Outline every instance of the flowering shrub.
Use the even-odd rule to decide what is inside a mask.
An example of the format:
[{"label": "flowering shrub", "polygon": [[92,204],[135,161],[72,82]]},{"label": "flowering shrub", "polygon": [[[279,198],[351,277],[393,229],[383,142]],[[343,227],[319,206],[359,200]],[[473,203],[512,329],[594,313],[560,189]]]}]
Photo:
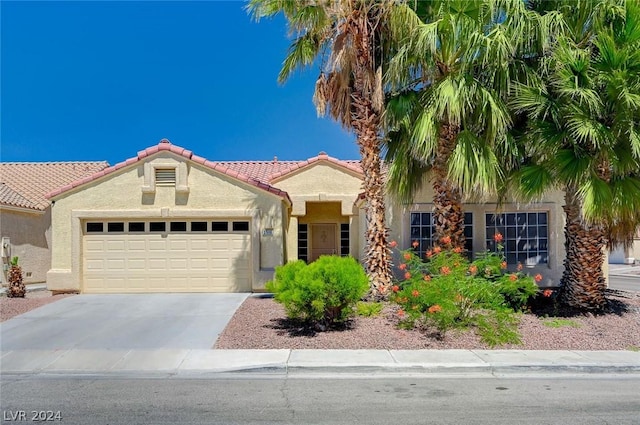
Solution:
[{"label": "flowering shrub", "polygon": [[499,253],[484,253],[471,263],[463,254],[462,250],[450,248],[450,240],[444,239],[440,241],[444,247],[436,246],[427,252],[424,260],[416,255],[413,249],[402,251],[400,269],[405,271],[405,279],[392,286],[392,300],[400,306],[398,313],[401,326],[408,328],[419,326],[434,327],[441,338],[452,328],[476,328],[483,341],[491,346],[507,343],[519,343],[516,311],[522,310],[531,296],[539,292],[533,278],[523,274],[520,270],[516,272],[508,272],[498,239]]},{"label": "flowering shrub", "polygon": [[369,288],[368,279],[361,265],[352,257],[323,256],[309,265],[300,260],[277,267],[275,273],[274,280],[267,283],[266,289],[275,294],[275,301],[284,305],[288,318],[304,320],[325,326],[329,326],[345,320],[354,313],[354,306],[365,294]]}]

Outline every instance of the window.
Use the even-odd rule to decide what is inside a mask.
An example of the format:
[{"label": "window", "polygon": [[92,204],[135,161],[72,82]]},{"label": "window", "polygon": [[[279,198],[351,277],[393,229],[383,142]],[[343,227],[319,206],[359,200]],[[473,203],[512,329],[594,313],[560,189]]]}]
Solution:
[{"label": "window", "polygon": [[[415,252],[423,259],[425,254],[434,244],[435,226],[433,222],[433,214],[429,212],[415,212],[410,214],[410,242],[418,241],[419,245]],[[464,212],[464,225],[465,247],[467,255],[471,256],[473,252],[473,214],[469,212]]]},{"label": "window", "polygon": [[232,229],[234,231],[239,231],[237,232],[244,231],[248,231],[249,229],[249,222],[247,221],[239,221],[237,222],[233,222]]},{"label": "window", "polygon": [[187,230],[187,223],[185,222],[171,222],[170,225],[170,231],[175,232],[186,232]]},{"label": "window", "polygon": [[495,233],[501,233],[503,237],[502,244],[504,248],[504,253],[508,264],[515,264],[532,265],[548,263],[548,212],[508,212],[500,214],[486,214],[486,239],[487,249],[493,251],[497,249],[494,237]]},{"label": "window", "polygon": [[206,232],[207,230],[207,222],[191,222],[191,231],[194,232]]},{"label": "window", "polygon": [[151,222],[150,225],[150,231],[153,232],[162,232],[166,231],[166,223],[164,222]]},{"label": "window", "polygon": [[144,232],[145,230],[145,223],[143,222],[132,222],[128,223],[128,228],[129,232]]},{"label": "window", "polygon": [[110,232],[124,232],[124,223],[122,222],[109,222],[107,226],[107,231]]},{"label": "window", "polygon": [[308,262],[308,224],[298,224],[298,259],[303,261]]},{"label": "window", "polygon": [[224,232],[228,231],[228,222],[212,222],[212,231],[216,232],[220,232],[220,231]]},{"label": "window", "polygon": [[349,223],[341,223],[340,226],[340,252],[341,256],[349,256],[349,247],[350,243],[349,232]]},{"label": "window", "polygon": [[99,233],[103,232],[103,223],[97,222],[88,222],[86,225],[86,229],[87,233]]},{"label": "window", "polygon": [[155,168],[155,182],[156,186],[176,186],[176,168],[165,169],[161,168]]}]

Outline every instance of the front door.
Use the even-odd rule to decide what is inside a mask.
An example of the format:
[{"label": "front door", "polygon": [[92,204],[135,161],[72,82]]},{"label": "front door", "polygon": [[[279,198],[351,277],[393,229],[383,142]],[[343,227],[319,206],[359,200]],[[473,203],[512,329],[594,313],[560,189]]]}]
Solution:
[{"label": "front door", "polygon": [[336,243],[337,239],[336,236],[337,228],[336,224],[311,224],[311,245],[310,262],[315,261],[320,255],[332,255],[338,253],[338,248]]}]

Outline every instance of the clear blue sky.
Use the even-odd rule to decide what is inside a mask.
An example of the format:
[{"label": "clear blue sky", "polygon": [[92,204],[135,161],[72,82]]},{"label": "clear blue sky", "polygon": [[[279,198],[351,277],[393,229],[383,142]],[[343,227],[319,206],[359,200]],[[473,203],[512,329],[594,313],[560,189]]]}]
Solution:
[{"label": "clear blue sky", "polygon": [[248,17],[242,1],[151,2],[106,2],[84,1],[62,2],[1,1],[1,10],[1,161],[41,161],[106,160],[113,165],[166,138],[211,160],[306,159],[323,150],[332,156],[344,159],[359,159],[354,137],[329,118],[318,118],[311,98],[318,70],[313,68],[297,73],[285,85],[277,85],[277,75],[289,44],[284,18],[279,17],[257,23]]}]

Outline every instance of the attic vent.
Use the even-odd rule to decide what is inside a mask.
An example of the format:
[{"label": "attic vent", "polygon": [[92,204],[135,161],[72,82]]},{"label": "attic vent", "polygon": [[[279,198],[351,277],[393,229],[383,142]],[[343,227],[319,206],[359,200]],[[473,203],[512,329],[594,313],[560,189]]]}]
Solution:
[{"label": "attic vent", "polygon": [[168,169],[161,169],[157,168],[159,169],[155,169],[155,180],[156,186],[176,186],[176,168]]}]

